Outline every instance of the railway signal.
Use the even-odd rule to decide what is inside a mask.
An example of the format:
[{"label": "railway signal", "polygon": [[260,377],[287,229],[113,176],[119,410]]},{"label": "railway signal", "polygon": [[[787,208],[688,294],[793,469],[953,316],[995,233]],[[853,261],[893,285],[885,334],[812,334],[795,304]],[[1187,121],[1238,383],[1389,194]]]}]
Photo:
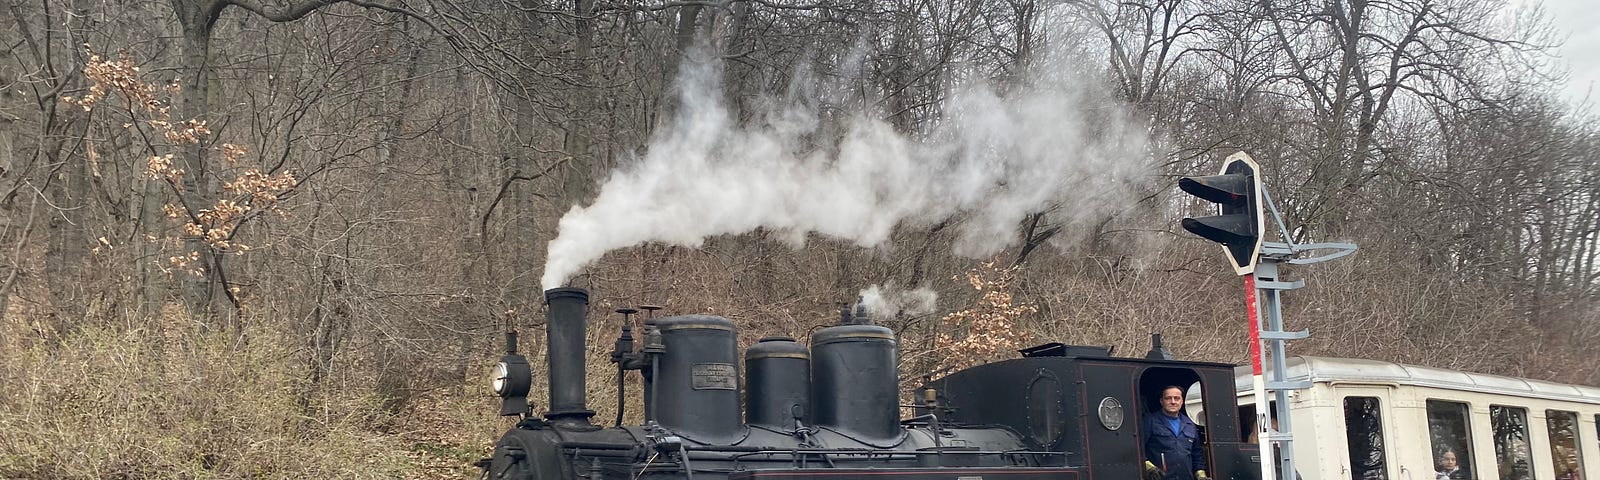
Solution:
[{"label": "railway signal", "polygon": [[1185,230],[1223,245],[1225,254],[1238,275],[1247,275],[1254,271],[1262,247],[1264,222],[1261,178],[1258,164],[1247,154],[1241,151],[1227,158],[1220,173],[1216,175],[1181,178],[1178,183],[1181,190],[1218,205],[1219,215],[1182,219],[1182,225]]},{"label": "railway signal", "polygon": [[1222,245],[1227,259],[1238,275],[1244,276],[1254,391],[1257,408],[1256,431],[1262,440],[1260,451],[1262,480],[1274,480],[1273,455],[1268,438],[1265,381],[1263,374],[1262,341],[1257,299],[1256,270],[1263,241],[1264,216],[1262,209],[1264,195],[1258,164],[1246,153],[1241,151],[1228,157],[1218,175],[1181,178],[1178,183],[1181,190],[1207,201],[1218,204],[1218,215],[1182,219],[1182,225],[1185,230]]},{"label": "railway signal", "polygon": [[[1261,478],[1265,480],[1296,478],[1287,391],[1309,388],[1309,383],[1287,381],[1285,341],[1308,338],[1308,331],[1284,331],[1280,292],[1303,287],[1303,280],[1285,281],[1280,276],[1280,264],[1307,265],[1346,256],[1356,251],[1356,245],[1345,243],[1295,244],[1288,234],[1268,192],[1263,189],[1259,166],[1245,151],[1228,156],[1218,175],[1180,178],[1179,186],[1183,191],[1218,205],[1218,215],[1183,219],[1182,224],[1185,230],[1222,245],[1230,263],[1238,274],[1244,277],[1247,319],[1256,414],[1256,431],[1260,438]],[[1265,211],[1271,212],[1283,242],[1264,242]],[[1281,429],[1270,428],[1269,406],[1277,413]],[[1301,256],[1314,251],[1333,251],[1319,256]],[[1268,389],[1273,391],[1275,401],[1267,401]],[[1266,354],[1270,354],[1271,368],[1266,369]],[[1281,461],[1273,459],[1276,453],[1284,455]],[[1276,451],[1271,445],[1281,446],[1281,451]]]}]

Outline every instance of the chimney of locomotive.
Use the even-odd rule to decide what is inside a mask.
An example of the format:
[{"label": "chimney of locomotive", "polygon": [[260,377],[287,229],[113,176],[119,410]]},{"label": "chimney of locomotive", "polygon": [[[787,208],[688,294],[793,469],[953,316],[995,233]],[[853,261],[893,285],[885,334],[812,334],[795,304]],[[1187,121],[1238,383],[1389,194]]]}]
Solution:
[{"label": "chimney of locomotive", "polygon": [[546,329],[547,337],[547,362],[549,366],[550,410],[545,416],[550,420],[560,426],[590,426],[589,419],[595,413],[586,408],[586,367],[585,363],[586,319],[588,300],[588,294],[584,289],[563,287],[546,291],[548,313]]}]

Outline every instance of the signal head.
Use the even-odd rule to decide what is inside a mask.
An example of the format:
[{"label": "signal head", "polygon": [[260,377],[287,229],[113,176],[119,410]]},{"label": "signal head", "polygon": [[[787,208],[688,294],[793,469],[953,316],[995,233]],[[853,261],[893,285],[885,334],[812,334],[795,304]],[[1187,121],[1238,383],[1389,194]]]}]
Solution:
[{"label": "signal head", "polygon": [[1186,218],[1182,222],[1183,229],[1222,245],[1231,266],[1241,275],[1253,273],[1263,241],[1262,184],[1259,167],[1249,155],[1241,151],[1226,159],[1222,170],[1216,175],[1181,178],[1178,183],[1181,190],[1209,202],[1218,204],[1218,215]]}]

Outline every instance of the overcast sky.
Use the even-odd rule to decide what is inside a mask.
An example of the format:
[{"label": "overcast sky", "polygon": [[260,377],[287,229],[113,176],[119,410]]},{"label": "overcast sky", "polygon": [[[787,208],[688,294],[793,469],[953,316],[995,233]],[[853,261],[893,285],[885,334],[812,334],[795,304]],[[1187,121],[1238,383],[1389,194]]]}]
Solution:
[{"label": "overcast sky", "polygon": [[1560,35],[1569,35],[1559,53],[1571,71],[1571,78],[1565,90],[1569,99],[1575,102],[1581,100],[1594,88],[1600,85],[1600,0],[1543,0],[1547,13]]}]

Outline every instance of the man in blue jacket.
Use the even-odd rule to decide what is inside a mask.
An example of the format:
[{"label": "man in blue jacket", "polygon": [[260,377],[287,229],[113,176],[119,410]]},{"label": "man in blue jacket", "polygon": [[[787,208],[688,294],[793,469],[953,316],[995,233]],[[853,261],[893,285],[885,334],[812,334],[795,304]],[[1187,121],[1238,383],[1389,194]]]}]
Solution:
[{"label": "man in blue jacket", "polygon": [[1142,427],[1144,435],[1145,475],[1147,479],[1174,480],[1207,479],[1204,454],[1198,428],[1188,416],[1181,413],[1184,403],[1184,390],[1177,386],[1163,387],[1160,399],[1161,413],[1146,415]]}]

